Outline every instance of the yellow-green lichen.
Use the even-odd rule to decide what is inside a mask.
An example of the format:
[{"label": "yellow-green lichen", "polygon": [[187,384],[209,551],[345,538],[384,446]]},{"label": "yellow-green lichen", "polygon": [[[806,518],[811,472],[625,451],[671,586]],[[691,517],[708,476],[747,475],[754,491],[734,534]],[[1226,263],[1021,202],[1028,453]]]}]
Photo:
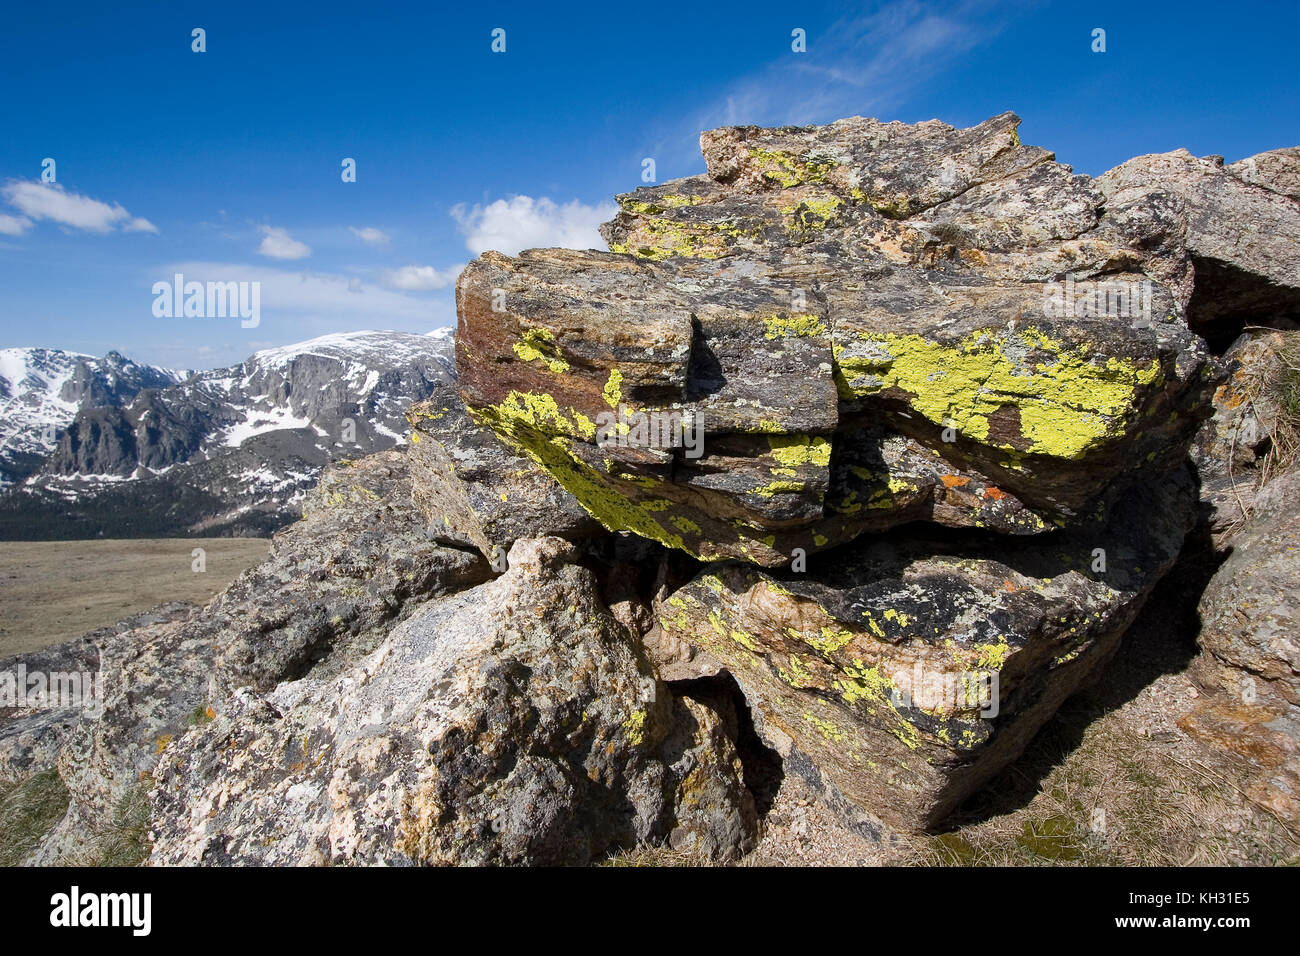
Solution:
[{"label": "yellow-green lichen", "polygon": [[560,356],[553,331],[543,328],[532,328],[524,331],[519,342],[514,343],[513,350],[520,359],[526,362],[541,361],[552,373],[559,374],[570,371],[570,364]]},{"label": "yellow-green lichen", "polygon": [[727,255],[735,241],[742,238],[757,238],[760,232],[759,228],[736,226],[727,221],[709,221],[687,222],[682,220],[651,216],[646,216],[637,220],[627,232],[626,241],[610,244],[611,252],[631,254],[646,259],[657,261],[676,256],[691,258],[714,259]]},{"label": "yellow-green lichen", "polygon": [[802,465],[811,465],[817,467],[829,467],[832,446],[830,441],[823,437],[804,434],[796,434],[785,436],[770,436],[767,440],[773,457],[785,468],[796,468]]},{"label": "yellow-green lichen", "polygon": [[820,183],[824,181],[827,173],[837,165],[834,161],[816,157],[797,157],[790,152],[770,149],[758,146],[749,146],[748,151],[750,157],[754,160],[760,175],[787,188],[810,183]]},{"label": "yellow-green lichen", "polygon": [[804,491],[806,487],[805,483],[800,481],[778,480],[766,485],[752,489],[752,493],[761,497],[770,498],[779,493],[798,492]]},{"label": "yellow-green lichen", "polygon": [[629,743],[638,747],[644,743],[644,732],[647,713],[644,709],[637,709],[622,723],[622,728],[626,732]]},{"label": "yellow-green lichen", "polygon": [[817,717],[810,713],[803,713],[804,719],[813,725],[822,736],[834,743],[844,740],[847,735],[830,721]]},{"label": "yellow-green lichen", "polygon": [[[873,333],[848,346],[836,342],[837,382],[844,397],[866,397],[889,389],[907,393],[910,407],[938,426],[955,428],[963,435],[1012,452],[1043,454],[1074,461],[1126,429],[1148,388],[1162,381],[1158,358],[1146,366],[1115,357],[1102,362],[1091,360],[1087,343],[1071,348],[1033,327],[1020,330],[973,333],[955,346],[941,344],[917,334]],[[990,438],[991,417],[1009,407],[1017,412],[1024,448]]]},{"label": "yellow-green lichen", "polygon": [[987,670],[1001,670],[1013,650],[1004,634],[999,634],[996,642],[980,645],[975,648],[977,667]]},{"label": "yellow-green lichen", "polygon": [[622,392],[621,388],[623,377],[622,372],[615,367],[611,371],[602,393],[604,400],[611,408],[616,409],[622,401]]},{"label": "yellow-green lichen", "polygon": [[678,529],[684,533],[699,535],[702,534],[702,529],[698,524],[688,517],[681,515],[675,515],[669,519]]},{"label": "yellow-green lichen", "polygon": [[503,403],[469,410],[472,419],[478,424],[485,425],[540,465],[580,502],[583,508],[607,528],[614,531],[631,531],[669,547],[681,549],[698,556],[684,545],[680,534],[665,527],[655,516],[653,509],[666,510],[655,501],[647,508],[623,494],[609,478],[570,453],[569,438],[580,426],[569,421],[550,396],[512,392]]},{"label": "yellow-green lichen", "polygon": [[830,194],[817,198],[810,198],[796,204],[780,208],[780,212],[785,218],[785,229],[797,243],[813,240],[819,232],[839,219],[843,202]]},{"label": "yellow-green lichen", "polygon": [[827,334],[827,328],[818,316],[811,314],[797,314],[789,315],[781,314],[763,318],[765,329],[765,338],[771,340],[787,337],[808,337]]}]

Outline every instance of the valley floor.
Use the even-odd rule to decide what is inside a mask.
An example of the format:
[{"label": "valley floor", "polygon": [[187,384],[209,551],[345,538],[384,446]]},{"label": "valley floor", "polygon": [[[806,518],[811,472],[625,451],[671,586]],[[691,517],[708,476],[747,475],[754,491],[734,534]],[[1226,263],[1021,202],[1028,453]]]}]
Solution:
[{"label": "valley floor", "polygon": [[[162,603],[176,601],[203,603],[227,586],[240,572],[265,560],[270,541],[262,538],[167,538],[38,542],[0,542],[0,658],[53,646]],[[194,549],[203,548],[203,572],[194,570]]]}]

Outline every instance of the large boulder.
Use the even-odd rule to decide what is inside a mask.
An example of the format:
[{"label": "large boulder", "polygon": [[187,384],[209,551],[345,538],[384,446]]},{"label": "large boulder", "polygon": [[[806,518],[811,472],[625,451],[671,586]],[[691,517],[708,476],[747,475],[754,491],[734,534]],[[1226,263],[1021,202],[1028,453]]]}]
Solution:
[{"label": "large boulder", "polygon": [[[161,754],[172,740],[210,719],[227,696],[240,687],[269,689],[286,680],[344,670],[379,644],[391,628],[426,600],[475,585],[491,576],[487,562],[476,552],[441,546],[427,537],[425,523],[412,501],[406,456],[400,449],[332,466],[306,503],[304,518],[274,538],[268,561],[243,573],[205,607],[162,609],[90,635],[102,692],[94,708],[22,714],[0,724],[0,760],[37,769],[51,755],[72,800],[65,815],[34,854],[36,863],[64,863],[95,859],[95,841],[112,828],[114,817],[125,804],[142,804]],[[82,659],[89,653],[84,640],[59,651],[63,658]],[[29,671],[42,668],[51,651],[26,659]]]},{"label": "large boulder", "polygon": [[1148,232],[1107,221],[1104,192],[1016,136],[1017,118],[1007,113],[966,131],[935,122],[912,126],[851,118],[824,127],[716,130],[701,137],[709,173],[619,196],[620,214],[604,228],[612,253],[533,249],[515,257],[485,252],[457,281],[459,389],[471,417],[545,470],[607,529],[633,532],[707,560],[734,558],[768,566],[917,519],[1029,535],[1071,523],[1137,462],[1176,467],[1183,458],[1207,390],[1205,345],[1182,322],[1185,295],[1146,271],[1154,257]]},{"label": "large boulder", "polygon": [[1253,514],[1242,529],[1230,539],[1230,553],[1208,584],[1198,609],[1201,617],[1199,675],[1206,686],[1215,686],[1236,697],[1255,697],[1300,708],[1300,597],[1294,586],[1300,578],[1300,511],[1295,506],[1300,497],[1300,473],[1292,473],[1269,482],[1253,499]]},{"label": "large boulder", "polygon": [[152,863],[160,864],[323,863],[584,864],[613,849],[669,839],[725,859],[753,845],[756,817],[726,718],[704,702],[678,698],[661,683],[601,602],[592,572],[571,563],[575,549],[559,539],[519,540],[511,550],[506,575],[431,605],[395,629],[373,654],[336,679],[287,682],[265,696],[242,691],[214,721],[170,747],[158,774]]},{"label": "large boulder", "polygon": [[327,659],[334,668],[373,650],[392,625],[425,599],[465,589],[484,580],[492,573],[486,561],[467,546],[453,547],[430,538],[423,515],[413,500],[412,467],[405,450],[399,449],[332,465],[304,504],[304,518],[273,538],[269,561],[244,573],[204,611],[204,628],[220,638],[212,691],[218,694],[246,684],[266,690],[285,680],[298,678]]},{"label": "large boulder", "polygon": [[1054,711],[1108,660],[1154,585],[1172,565],[1193,519],[1194,486],[1186,468],[1134,484],[1107,516],[1063,532],[1006,542],[977,533],[941,536],[918,531],[906,538],[871,536],[809,562],[806,573],[770,572],[737,563],[710,567],[661,605],[664,631],[700,646],[734,676],[748,700],[760,735],[855,825],[875,834],[881,825],[912,832],[933,827],[979,786],[1016,757]]},{"label": "large boulder", "polygon": [[1260,154],[1226,168],[1221,157],[1196,158],[1185,150],[1133,158],[1101,176],[1095,184],[1106,197],[1106,213],[1115,223],[1128,223],[1136,238],[1142,234],[1155,250],[1151,272],[1163,278],[1176,291],[1193,327],[1221,346],[1229,344],[1245,321],[1270,321],[1282,315],[1300,316],[1300,205],[1295,198],[1296,150]]}]

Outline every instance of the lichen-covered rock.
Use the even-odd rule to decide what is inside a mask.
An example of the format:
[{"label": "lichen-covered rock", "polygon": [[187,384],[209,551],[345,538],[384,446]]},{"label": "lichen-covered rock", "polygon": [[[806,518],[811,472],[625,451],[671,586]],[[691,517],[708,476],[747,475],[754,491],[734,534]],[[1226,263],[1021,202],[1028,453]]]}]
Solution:
[{"label": "lichen-covered rock", "polygon": [[986,535],[865,539],[810,562],[807,573],[773,573],[737,564],[713,566],[670,597],[662,609],[662,629],[701,646],[734,676],[748,699],[759,732],[792,769],[857,816],[851,821],[872,831],[881,822],[904,831],[931,828],[981,784],[1014,758],[1063,701],[1108,659],[1152,587],[1172,564],[1192,523],[1194,488],[1186,468],[1134,485],[1107,515],[1062,532],[1003,543]]},{"label": "lichen-covered rock", "polygon": [[103,696],[98,707],[52,718],[48,713],[21,715],[0,729],[0,738],[41,750],[27,755],[28,763],[57,747],[56,767],[72,798],[66,814],[33,856],[46,865],[94,859],[94,842],[109,829],[119,806],[148,789],[160,754],[171,740],[210,718],[221,701],[239,687],[268,688],[309,673],[322,677],[345,669],[376,646],[396,623],[429,598],[472,586],[491,575],[486,561],[474,552],[440,546],[426,537],[424,520],[411,501],[411,483],[404,451],[390,451],[331,467],[308,502],[303,519],[274,538],[267,562],[245,572],[204,608],[162,609],[89,635],[97,654]]},{"label": "lichen-covered rock", "polygon": [[1228,165],[1226,170],[1248,184],[1261,187],[1296,201],[1300,201],[1300,147],[1289,147],[1258,154]]},{"label": "lichen-covered rock", "polygon": [[916,519],[1014,534],[1034,534],[1076,520],[1135,462],[1177,465],[1185,455],[1207,387],[1204,344],[1181,321],[1187,297],[1165,283],[1177,270],[1152,266],[1160,254],[1187,259],[1186,249],[1164,250],[1152,236],[1152,218],[1106,219],[1104,192],[1016,136],[1017,118],[1008,113],[964,131],[936,122],[909,125],[851,118],[824,127],[719,129],[701,136],[709,174],[646,188],[619,198],[621,213],[603,229],[612,253],[530,249],[516,258],[488,252],[465,268],[457,284],[459,389],[472,418],[545,469],[608,529],[631,531],[707,560],[737,558],[767,567]]},{"label": "lichen-covered rock", "polygon": [[[124,679],[134,671],[123,662],[129,648],[146,661],[154,655],[153,642],[166,642],[197,610],[193,605],[177,602],[151,609],[62,645],[0,661],[0,675],[78,676],[79,699],[22,708],[0,708],[0,781],[14,782],[57,770],[62,778],[59,785],[73,801],[31,851],[28,863],[76,862],[95,858],[91,848],[109,812],[134,783],[135,762],[141,748],[154,749],[153,731],[165,725],[155,721],[168,708],[161,700],[174,696],[173,685],[185,685],[195,676],[193,668],[177,662],[169,674],[144,679],[139,694],[149,702],[140,712],[122,712]],[[117,705],[113,727],[99,733],[99,722],[108,706]],[[103,752],[99,746],[108,740],[112,752]],[[201,655],[197,665],[201,670],[205,659]]]},{"label": "lichen-covered rock", "polygon": [[592,572],[568,562],[576,556],[571,544],[552,538],[518,541],[509,553],[510,570],[498,579],[428,605],[395,629],[373,654],[336,679],[287,682],[265,696],[242,691],[211,723],[171,745],[157,774],[153,863],[499,863],[584,864],[618,847],[667,838],[726,859],[752,844],[756,819],[723,716],[702,702],[677,700],[657,678],[601,602]]},{"label": "lichen-covered rock", "polygon": [[1241,334],[1219,361],[1224,371],[1223,380],[1212,397],[1212,415],[1200,428],[1190,451],[1196,465],[1210,532],[1221,538],[1240,527],[1253,511],[1253,499],[1271,467],[1272,454],[1284,453],[1291,443],[1288,435],[1287,378],[1300,382],[1300,374],[1288,367],[1300,351],[1300,332],[1254,329]]},{"label": "lichen-covered rock", "polygon": [[1102,175],[1095,185],[1106,197],[1106,214],[1118,221],[1143,222],[1148,242],[1163,254],[1152,258],[1152,274],[1161,274],[1180,297],[1192,326],[1215,342],[1228,333],[1227,346],[1244,321],[1300,313],[1300,205],[1288,191],[1295,189],[1296,150],[1261,154],[1225,168],[1221,157],[1195,158],[1184,149],[1168,153],[1136,157]]},{"label": "lichen-covered rock", "polygon": [[[83,709],[99,707],[100,702],[91,693],[79,701],[58,701],[69,706],[50,706],[48,701],[39,701],[40,706],[12,707],[0,705],[0,780],[12,781],[53,766],[67,732],[75,725]],[[34,674],[61,674],[92,675],[91,690],[95,689],[92,677],[100,672],[100,658],[97,641],[169,614],[137,616],[117,628],[106,628],[57,646],[0,660],[0,679],[15,691],[26,689],[26,680],[21,688],[19,678]],[[194,608],[189,605],[171,605],[166,611],[186,617]]]},{"label": "lichen-covered rock", "polygon": [[1211,580],[1199,604],[1201,654],[1197,672],[1206,686],[1217,686],[1234,697],[1250,696],[1273,699],[1300,709],[1300,598],[1294,585],[1300,580],[1300,512],[1295,505],[1300,498],[1300,473],[1291,473],[1269,482],[1253,499],[1253,514],[1242,529],[1230,539],[1230,553]]},{"label": "lichen-covered rock", "polygon": [[1293,828],[1300,826],[1300,600],[1294,588],[1300,577],[1300,515],[1294,506],[1300,495],[1300,473],[1292,473],[1269,482],[1253,499],[1253,515],[1230,540],[1231,552],[1208,584],[1199,606],[1201,651],[1191,670],[1198,683],[1208,691],[1179,724],[1224,760],[1234,760],[1247,767],[1247,796],[1270,809]]},{"label": "lichen-covered rock", "polygon": [[118,634],[99,645],[103,698],[99,712],[83,711],[62,743],[55,766],[72,799],[64,816],[33,854],[31,861],[39,865],[63,865],[90,861],[96,857],[96,842],[110,827],[116,810],[139,786],[145,788],[163,747],[200,715],[212,670],[214,654],[212,635],[182,620],[149,624]]},{"label": "lichen-covered rock", "polygon": [[304,518],[274,537],[268,561],[242,574],[204,610],[204,628],[219,638],[214,694],[248,684],[265,690],[284,680],[298,678],[327,659],[335,669],[373,649],[392,626],[422,600],[467,588],[486,579],[491,573],[487,562],[469,548],[447,547],[429,538],[425,518],[412,500],[412,466],[405,450],[394,450],[331,466],[304,505]]},{"label": "lichen-covered rock", "polygon": [[515,539],[553,535],[573,540],[605,533],[603,527],[544,470],[528,457],[514,455],[487,429],[471,423],[453,385],[437,386],[428,400],[413,404],[406,414],[411,426],[410,458],[414,501],[428,522],[428,534],[435,540],[476,547],[488,560],[500,565]]}]

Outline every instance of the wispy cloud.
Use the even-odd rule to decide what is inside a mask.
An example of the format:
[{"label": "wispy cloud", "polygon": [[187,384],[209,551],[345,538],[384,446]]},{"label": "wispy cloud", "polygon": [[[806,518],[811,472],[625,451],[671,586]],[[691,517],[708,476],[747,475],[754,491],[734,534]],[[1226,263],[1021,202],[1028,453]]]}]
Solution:
[{"label": "wispy cloud", "polygon": [[9,180],[1,191],[8,203],[21,213],[21,217],[3,216],[0,231],[10,235],[18,235],[36,221],[48,220],[73,229],[103,234],[119,229],[126,232],[158,232],[157,228],[146,219],[132,216],[121,204],[104,202],[69,190],[56,183],[22,180]]},{"label": "wispy cloud", "polygon": [[449,211],[459,224],[470,252],[477,255],[490,249],[512,255],[526,248],[558,247],[580,249],[603,249],[607,246],[598,231],[599,224],[613,217],[618,208],[611,202],[590,206],[576,200],[561,205],[546,197],[535,199],[525,195],[515,195],[508,200],[500,199],[484,206],[476,204],[470,209],[459,203]]},{"label": "wispy cloud", "polygon": [[263,238],[258,250],[259,254],[270,258],[282,260],[296,260],[305,258],[311,255],[312,250],[308,245],[292,238],[286,229],[263,225],[259,227],[263,234]]},{"label": "wispy cloud", "polygon": [[409,265],[393,270],[387,270],[382,277],[383,284],[391,288],[406,291],[424,291],[444,288],[454,283],[464,266],[456,266],[443,270],[430,266],[421,266]]},{"label": "wispy cloud", "polygon": [[1010,11],[972,0],[954,4],[938,4],[915,0],[901,0],[880,5],[868,13],[845,16],[825,30],[809,32],[806,53],[785,52],[722,89],[707,105],[684,122],[679,116],[664,118],[651,135],[652,154],[674,163],[698,163],[698,132],[729,125],[800,125],[830,122],[838,118],[855,115],[886,117],[903,106],[919,87],[948,71],[971,50],[989,42],[1000,32]]},{"label": "wispy cloud", "polygon": [[366,227],[362,228],[350,227],[350,231],[364,242],[370,245],[382,245],[386,244],[390,241],[390,237],[385,232],[373,227]]}]

